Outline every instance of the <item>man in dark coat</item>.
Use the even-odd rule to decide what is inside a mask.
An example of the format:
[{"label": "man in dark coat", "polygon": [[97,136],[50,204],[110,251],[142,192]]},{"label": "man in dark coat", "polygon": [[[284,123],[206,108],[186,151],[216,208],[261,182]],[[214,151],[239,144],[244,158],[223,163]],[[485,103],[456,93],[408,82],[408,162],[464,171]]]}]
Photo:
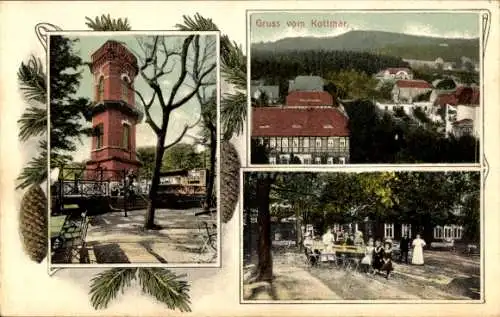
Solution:
[{"label": "man in dark coat", "polygon": [[410,240],[408,237],[408,235],[406,235],[401,239],[400,244],[400,262],[403,262],[403,258],[406,264],[408,264],[408,256]]}]

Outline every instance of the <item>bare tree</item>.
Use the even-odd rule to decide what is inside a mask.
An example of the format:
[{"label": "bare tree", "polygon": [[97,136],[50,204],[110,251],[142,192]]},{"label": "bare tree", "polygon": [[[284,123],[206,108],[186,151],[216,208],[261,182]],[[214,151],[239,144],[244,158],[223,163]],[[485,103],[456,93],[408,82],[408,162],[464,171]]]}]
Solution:
[{"label": "bare tree", "polygon": [[[196,95],[200,105],[201,121],[203,128],[203,134],[202,143],[209,146],[210,154],[210,161],[209,174],[206,193],[205,204],[205,210],[208,211],[212,203],[215,175],[217,140],[217,104],[216,91],[214,90],[216,83],[216,77],[214,73],[208,81],[198,90]],[[214,38],[205,38],[206,40],[200,61],[203,65],[209,59],[216,58],[215,53],[216,53],[215,46],[217,44]],[[196,66],[200,58],[196,52],[200,52],[200,38],[195,38],[194,41],[195,53],[194,62]],[[192,76],[193,81],[195,82],[199,81],[201,75],[197,67],[195,67]]]},{"label": "bare tree", "polygon": [[[192,125],[185,125],[180,135],[169,144],[165,144],[171,115],[174,110],[180,108],[198,94],[201,88],[210,85],[210,79],[213,75],[216,65],[215,58],[210,58],[209,49],[213,50],[215,56],[215,46],[207,49],[207,44],[200,48],[200,37],[204,38],[209,36],[192,35],[185,37],[175,37],[155,36],[151,42],[148,38],[138,38],[138,43],[143,53],[138,58],[140,62],[139,72],[144,80],[154,92],[151,98],[148,102],[139,91],[134,90],[141,101],[145,114],[146,121],[157,136],[156,150],[151,188],[149,192],[147,213],[144,225],[145,229],[158,229],[154,222],[155,212],[155,205],[160,179],[160,171],[165,150],[180,142],[188,130],[196,126],[200,121],[201,117]],[[179,74],[171,87],[161,87],[162,80],[179,69]],[[151,109],[157,98],[160,110],[159,123],[155,122],[152,116]],[[182,47],[173,49],[168,47],[176,39],[182,39]],[[179,93],[181,86],[187,87],[188,92],[182,95]]]}]

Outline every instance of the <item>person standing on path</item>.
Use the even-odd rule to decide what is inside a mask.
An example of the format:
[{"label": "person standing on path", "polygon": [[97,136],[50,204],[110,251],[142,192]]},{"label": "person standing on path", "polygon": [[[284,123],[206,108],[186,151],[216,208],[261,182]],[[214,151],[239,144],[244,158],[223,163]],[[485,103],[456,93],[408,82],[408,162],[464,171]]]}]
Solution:
[{"label": "person standing on path", "polygon": [[405,263],[408,264],[408,256],[410,240],[407,234],[401,239],[400,244],[400,257],[399,259],[400,263],[403,263],[403,259]]},{"label": "person standing on path", "polygon": [[373,269],[373,274],[379,273],[381,269],[383,264],[383,260],[384,248],[383,248],[380,240],[376,240],[374,250],[373,248],[372,265]]},{"label": "person standing on path", "polygon": [[372,265],[373,256],[374,244],[373,240],[371,237],[368,242],[368,244],[365,249],[365,255],[361,261],[362,266],[366,267],[365,268],[366,273],[369,273],[370,270],[369,269]]},{"label": "person standing on path", "polygon": [[381,271],[385,271],[386,273],[386,279],[388,279],[390,275],[393,270],[392,259],[392,243],[388,242],[385,242],[384,245],[383,256],[382,261],[383,259],[383,264],[381,268]]},{"label": "person standing on path", "polygon": [[425,240],[421,239],[419,234],[417,234],[415,239],[413,240],[412,245],[413,246],[412,263],[414,265],[424,265],[424,260],[423,249],[426,245]]},{"label": "person standing on path", "polygon": [[332,246],[333,248],[334,237],[332,233],[330,228],[328,228],[326,232],[322,237],[322,241],[324,246],[324,250],[327,252],[331,252]]}]

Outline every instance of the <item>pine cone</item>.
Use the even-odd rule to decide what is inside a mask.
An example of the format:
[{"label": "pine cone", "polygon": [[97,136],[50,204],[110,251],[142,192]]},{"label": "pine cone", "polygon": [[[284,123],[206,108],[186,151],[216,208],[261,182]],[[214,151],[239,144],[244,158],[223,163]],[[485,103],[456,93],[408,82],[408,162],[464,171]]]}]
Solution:
[{"label": "pine cone", "polygon": [[221,175],[220,179],[221,211],[222,222],[226,223],[230,221],[234,213],[236,205],[238,201],[240,189],[240,160],[237,152],[233,144],[227,140],[221,143],[221,166],[220,171]]},{"label": "pine cone", "polygon": [[39,263],[46,257],[48,250],[48,229],[47,206],[47,199],[40,185],[32,185],[24,195],[21,203],[20,224],[20,232],[24,249],[28,256],[34,261]]}]

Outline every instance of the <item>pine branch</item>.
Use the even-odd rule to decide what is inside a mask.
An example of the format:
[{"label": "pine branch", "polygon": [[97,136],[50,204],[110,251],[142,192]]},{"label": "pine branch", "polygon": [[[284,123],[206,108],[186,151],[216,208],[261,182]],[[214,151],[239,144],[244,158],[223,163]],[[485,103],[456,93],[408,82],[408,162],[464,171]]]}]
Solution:
[{"label": "pine branch", "polygon": [[140,283],[144,292],[154,297],[159,301],[166,304],[169,309],[178,309],[182,312],[191,312],[190,306],[189,287],[188,282],[178,279],[185,276],[178,276],[168,270],[160,268],[139,268],[138,275]]},{"label": "pine branch", "polygon": [[104,16],[104,13],[101,17],[97,16],[94,20],[88,17],[84,18],[87,20],[86,25],[91,29],[95,31],[130,31],[131,28],[126,17],[123,21],[121,18],[117,19],[112,19],[109,14]]},{"label": "pine branch", "polygon": [[29,138],[44,135],[47,131],[47,112],[46,108],[41,108],[34,106],[29,106],[22,115],[18,122],[20,125],[19,136],[20,140],[24,142],[28,140]]},{"label": "pine branch", "polygon": [[233,135],[238,134],[243,130],[244,122],[247,116],[247,94],[242,92],[238,92],[234,94],[228,94],[222,99],[221,104],[221,120],[223,123],[223,138],[226,140],[230,139]]},{"label": "pine branch", "polygon": [[137,268],[113,268],[96,275],[91,281],[91,286],[90,293],[92,306],[96,309],[106,308],[110,301],[116,297],[119,291],[124,292],[125,287],[130,286],[132,280],[135,280],[136,276]]},{"label": "pine branch", "polygon": [[24,61],[19,68],[17,75],[21,90],[24,96],[27,101],[35,101],[44,104],[47,102],[46,84],[46,77],[41,59],[36,57],[32,55],[29,60],[25,65]]},{"label": "pine branch", "polygon": [[[46,148],[47,150],[46,142],[42,141],[39,146],[41,150],[40,154],[36,157],[32,158],[23,168],[21,173],[16,180],[20,182],[16,189],[23,189],[33,184],[40,184],[47,179],[48,172],[47,171],[47,162],[48,158]],[[71,160],[71,157],[67,155],[63,155],[53,152],[51,154],[51,168],[60,166]]]}]

